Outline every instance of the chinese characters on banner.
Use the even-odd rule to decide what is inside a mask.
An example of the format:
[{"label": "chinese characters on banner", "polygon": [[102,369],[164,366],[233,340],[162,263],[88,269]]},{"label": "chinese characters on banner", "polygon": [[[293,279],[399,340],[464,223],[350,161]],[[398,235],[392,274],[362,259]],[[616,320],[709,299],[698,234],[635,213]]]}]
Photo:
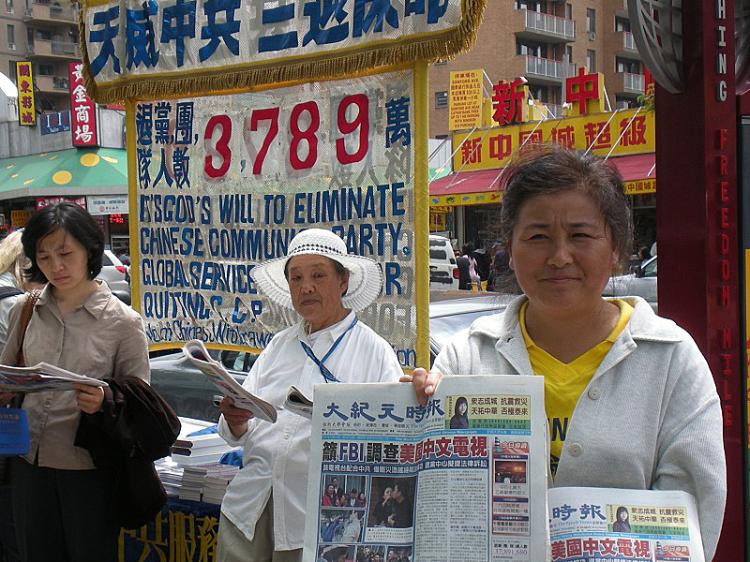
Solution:
[{"label": "chinese characters on banner", "polygon": [[612,150],[611,156],[617,156],[655,152],[654,112],[629,109],[612,114],[604,113],[557,120],[479,130],[470,134],[462,133],[453,135],[453,149],[458,149],[453,158],[453,170],[470,171],[486,169],[499,169],[508,163],[512,154],[524,143],[558,143],[570,148],[585,150],[590,146],[593,153],[599,156],[605,156]]},{"label": "chinese characters on banner", "polygon": [[467,70],[450,73],[449,99],[449,130],[463,130],[476,128],[482,126],[483,95],[483,85],[484,75],[483,70]]},{"label": "chinese characters on banner", "polygon": [[139,259],[139,307],[150,343],[165,345],[197,338],[215,346],[262,349],[275,333],[295,320],[294,313],[275,306],[258,293],[251,276],[255,263],[285,255],[290,241],[301,229],[316,227],[331,229],[345,240],[350,252],[370,257],[381,263],[385,281],[381,298],[357,316],[393,345],[404,368],[416,366],[414,227],[414,74],[409,70],[353,79],[307,84],[256,93],[137,103],[127,122],[136,134],[136,188],[137,244]]},{"label": "chinese characters on banner", "polygon": [[[393,65],[450,54],[472,41],[477,28],[470,21],[482,13],[485,0],[400,0],[287,0],[283,2],[192,0],[149,0],[142,2],[105,1],[84,3],[83,19],[85,28],[84,47],[88,55],[90,74],[97,87],[97,102],[112,101],[138,92],[143,97],[153,96],[156,90],[178,94],[186,88],[177,86],[177,80],[191,80],[197,71],[202,74],[192,90],[202,91],[226,89],[335,75],[343,75],[371,67]],[[152,82],[140,80],[126,91],[117,89],[130,77],[154,77]],[[270,63],[283,66],[283,72],[252,71]],[[357,60],[358,51],[367,52],[376,41],[379,47],[365,59]],[[328,65],[317,65],[324,54],[338,59]],[[302,69],[301,64],[313,57],[315,61]],[[225,82],[210,81],[208,77],[217,77]]]},{"label": "chinese characters on banner", "polygon": [[21,61],[16,63],[16,72],[18,88],[18,117],[20,126],[35,126],[36,122],[35,102],[33,81],[32,64],[30,61]]},{"label": "chinese characters on banner", "polygon": [[81,147],[98,146],[96,110],[96,105],[87,94],[82,73],[84,64],[80,62],[71,62],[69,66],[69,80],[71,100],[71,128],[74,147]]}]

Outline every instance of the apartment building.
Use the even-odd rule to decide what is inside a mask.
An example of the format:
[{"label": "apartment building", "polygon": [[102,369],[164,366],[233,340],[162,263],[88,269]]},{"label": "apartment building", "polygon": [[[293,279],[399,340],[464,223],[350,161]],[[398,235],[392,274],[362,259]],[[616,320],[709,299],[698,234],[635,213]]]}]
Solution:
[{"label": "apartment building", "polygon": [[612,108],[633,106],[644,90],[644,67],[631,34],[626,0],[489,0],[475,47],[452,61],[433,65],[430,69],[430,138],[442,138],[448,135],[448,96],[450,71],[484,68],[486,92],[491,95],[492,85],[501,80],[509,81],[520,76],[526,77],[532,97],[547,104],[553,114],[558,115],[565,100],[564,89],[565,79],[582,67],[589,72],[604,73],[607,97]]},{"label": "apartment building", "polygon": [[68,62],[80,60],[80,49],[78,43],[78,22],[77,5],[69,0],[0,0],[0,71],[8,76],[15,82],[15,61],[30,60],[33,65],[37,110],[42,111],[61,111],[69,108]]}]

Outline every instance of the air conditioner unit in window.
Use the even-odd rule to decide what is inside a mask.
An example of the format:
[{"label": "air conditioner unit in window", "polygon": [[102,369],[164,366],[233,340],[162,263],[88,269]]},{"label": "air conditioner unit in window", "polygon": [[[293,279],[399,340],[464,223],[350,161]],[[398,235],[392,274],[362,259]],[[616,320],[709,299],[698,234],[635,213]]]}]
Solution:
[{"label": "air conditioner unit in window", "polygon": [[17,48],[15,43],[9,43],[9,45],[8,45],[10,50],[15,51]]},{"label": "air conditioner unit in window", "polygon": [[596,39],[596,32],[594,31],[589,31],[588,34],[588,39],[593,41],[594,40]]}]

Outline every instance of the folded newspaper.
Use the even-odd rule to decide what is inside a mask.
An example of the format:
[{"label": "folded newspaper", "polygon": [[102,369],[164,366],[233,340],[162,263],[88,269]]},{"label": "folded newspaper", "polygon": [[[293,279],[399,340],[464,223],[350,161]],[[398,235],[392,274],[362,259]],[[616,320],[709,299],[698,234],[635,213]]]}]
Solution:
[{"label": "folded newspaper", "polygon": [[236,407],[248,410],[257,418],[270,422],[275,424],[277,417],[277,412],[274,406],[254,395],[241,386],[219,361],[212,359],[203,342],[199,340],[190,340],[183,348],[183,354],[189,361],[193,365],[206,375],[220,392],[225,396],[232,398]]},{"label": "folded newspaper", "polygon": [[284,409],[291,411],[296,414],[306,418],[311,419],[313,410],[313,402],[304,393],[294,386],[290,386],[286,399],[283,405]]},{"label": "folded newspaper", "polygon": [[681,491],[661,491],[600,488],[552,488],[548,493],[552,562],[600,561],[605,560],[636,562],[705,562],[695,500],[692,495]]},{"label": "folded newspaper", "polygon": [[98,387],[104,387],[108,386],[106,382],[101,380],[74,373],[47,363],[42,362],[30,367],[20,367],[0,365],[0,392],[8,392],[29,393],[52,390],[57,391],[68,391],[73,390],[73,384],[81,384]]}]

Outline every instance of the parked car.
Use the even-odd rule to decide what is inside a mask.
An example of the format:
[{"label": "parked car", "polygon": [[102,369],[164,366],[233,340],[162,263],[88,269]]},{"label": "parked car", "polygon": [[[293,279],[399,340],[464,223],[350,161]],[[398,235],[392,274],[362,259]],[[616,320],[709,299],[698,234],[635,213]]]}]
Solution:
[{"label": "parked car", "polygon": [[627,296],[639,296],[645,299],[651,306],[655,312],[658,312],[657,283],[657,255],[646,261],[635,273],[611,277],[608,282],[603,293],[604,296],[616,297]]},{"label": "parked car", "polygon": [[445,237],[437,235],[429,235],[429,249],[430,287],[430,291],[459,289],[459,274],[455,255],[449,239]]},{"label": "parked car", "polygon": [[[212,383],[186,360],[181,351],[151,358],[151,386],[160,393],[180,417],[217,422],[219,417],[218,403],[222,397]],[[430,314],[430,364],[455,333],[468,328],[475,319],[483,315],[494,314],[504,310],[513,295],[471,293],[457,290],[448,292],[442,291],[431,293]],[[212,357],[221,361],[238,382],[242,384],[258,355],[250,352],[209,350]]]},{"label": "parked car", "polygon": [[119,298],[127,304],[130,304],[130,281],[127,268],[115,255],[111,250],[105,249],[102,259],[102,269],[97,278],[106,281],[113,293]]}]

